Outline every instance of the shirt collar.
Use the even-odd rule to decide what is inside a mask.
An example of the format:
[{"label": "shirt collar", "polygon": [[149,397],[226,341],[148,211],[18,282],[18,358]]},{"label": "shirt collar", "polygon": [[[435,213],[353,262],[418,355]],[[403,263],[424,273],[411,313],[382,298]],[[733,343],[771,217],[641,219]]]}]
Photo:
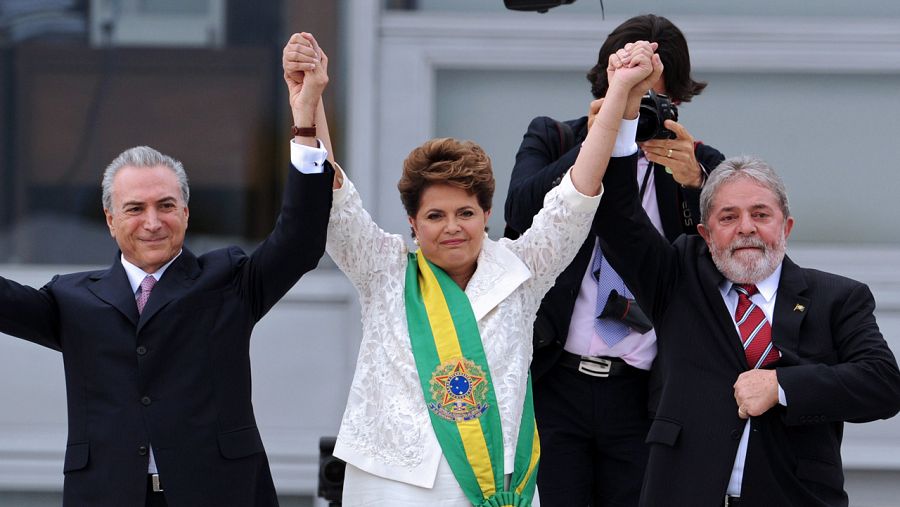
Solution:
[{"label": "shirt collar", "polygon": [[[769,276],[755,284],[759,294],[767,302],[772,301],[777,291],[780,280],[780,276],[782,269],[782,263],[779,263],[775,270]],[[723,295],[729,293],[735,284],[731,281],[723,277],[723,281],[719,283],[719,288]]]},{"label": "shirt collar", "polygon": [[126,260],[123,254],[120,255],[120,259],[127,276],[133,292],[136,292],[142,281],[147,275],[151,275],[159,281],[168,267],[181,255],[182,250],[179,250],[178,254],[160,268],[160,269],[153,273],[147,273],[135,265]]}]

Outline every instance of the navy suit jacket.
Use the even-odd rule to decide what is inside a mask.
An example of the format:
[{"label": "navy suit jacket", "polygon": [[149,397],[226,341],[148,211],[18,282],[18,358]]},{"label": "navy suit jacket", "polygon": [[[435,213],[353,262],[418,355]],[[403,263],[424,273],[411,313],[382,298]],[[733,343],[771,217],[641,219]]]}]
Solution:
[{"label": "navy suit jacket", "polygon": [[304,175],[290,168],[281,212],[273,231],[249,256],[235,246],[196,256],[185,247],[157,283],[142,314],[138,314],[135,297],[118,256],[107,270],[58,275],[39,291],[0,277],[0,331],[63,352],[68,404],[68,440],[65,458],[64,506],[143,506],[147,481],[148,447],[152,445],[168,504],[173,507],[224,506],[276,506],[277,500],[268,464],[252,408],[249,343],[254,324],[308,271],[314,269],[324,252],[334,173],[329,166],[324,174]]},{"label": "navy suit jacket", "polygon": [[[724,277],[715,266],[702,237],[683,235],[672,245],[655,230],[638,201],[635,181],[627,166],[636,164],[636,156],[612,163],[604,179],[605,191],[596,217],[611,253],[623,268],[619,272],[643,309],[649,312],[658,332],[658,356],[663,371],[661,398],[647,438],[650,454],[641,501],[642,506],[716,506],[722,503],[745,422],[738,418],[732,384],[748,367],[739,336],[718,288]],[[742,507],[847,507],[840,450],[844,422],[862,422],[891,417],[900,410],[900,375],[895,358],[879,331],[874,315],[875,301],[867,286],[848,278],[798,266],[785,256],[774,309],[772,339],[783,355],[774,366],[788,406],[776,405],[761,416],[752,418],[741,496]]]}]

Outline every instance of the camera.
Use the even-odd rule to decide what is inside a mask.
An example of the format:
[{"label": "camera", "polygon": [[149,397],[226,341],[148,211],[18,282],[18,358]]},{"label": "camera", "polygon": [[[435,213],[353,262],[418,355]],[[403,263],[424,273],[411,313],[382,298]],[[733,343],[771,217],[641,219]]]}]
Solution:
[{"label": "camera", "polygon": [[333,456],[333,452],[336,441],[336,437],[321,437],[319,443],[320,450],[319,463],[319,470],[317,496],[329,502],[329,506],[339,507],[342,503],[342,495],[346,463],[342,460]]},{"label": "camera", "polygon": [[566,4],[570,4],[574,2],[574,0],[504,0],[505,7],[510,10],[529,11],[536,11],[542,13],[546,13],[551,8]]},{"label": "camera", "polygon": [[676,139],[675,133],[664,127],[665,120],[669,120],[678,121],[678,115],[677,109],[667,95],[657,93],[651,89],[648,93],[642,97],[636,137],[636,142],[643,142],[652,139]]},{"label": "camera", "polygon": [[619,294],[616,290],[611,290],[605,306],[598,318],[606,318],[615,319],[628,326],[635,331],[642,334],[650,331],[653,327],[652,323],[633,298],[631,299]]}]

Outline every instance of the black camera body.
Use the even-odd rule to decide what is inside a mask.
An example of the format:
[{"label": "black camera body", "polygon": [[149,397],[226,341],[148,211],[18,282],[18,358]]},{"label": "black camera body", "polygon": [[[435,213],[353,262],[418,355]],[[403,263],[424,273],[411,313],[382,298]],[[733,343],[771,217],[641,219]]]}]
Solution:
[{"label": "black camera body", "polygon": [[650,320],[638,305],[635,300],[621,295],[615,290],[611,290],[608,298],[599,318],[604,318],[615,319],[628,326],[633,330],[643,334],[651,330],[653,326]]},{"label": "black camera body", "polygon": [[340,506],[342,503],[342,495],[346,463],[342,460],[333,456],[333,452],[336,442],[336,437],[321,437],[319,441],[320,452],[319,461],[319,468],[317,496],[324,499],[329,502],[329,506]]},{"label": "black camera body", "polygon": [[574,0],[504,0],[505,7],[510,10],[527,11],[536,11],[542,13],[546,13],[551,8],[566,4],[570,4],[574,2]]},{"label": "black camera body", "polygon": [[652,139],[676,139],[675,133],[664,127],[665,120],[678,121],[678,113],[677,108],[672,102],[667,95],[657,93],[651,89],[648,93],[642,97],[636,137],[636,142],[643,142]]}]

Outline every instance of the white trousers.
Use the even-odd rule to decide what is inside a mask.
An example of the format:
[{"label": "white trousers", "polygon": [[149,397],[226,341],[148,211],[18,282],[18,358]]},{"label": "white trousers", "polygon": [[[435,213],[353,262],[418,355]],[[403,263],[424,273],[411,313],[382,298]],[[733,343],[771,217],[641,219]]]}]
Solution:
[{"label": "white trousers", "polygon": [[[446,459],[442,456],[433,488],[425,488],[373,475],[347,463],[344,482],[342,502],[342,507],[472,507],[452,472]],[[540,501],[536,490],[532,507],[540,507]]]}]

